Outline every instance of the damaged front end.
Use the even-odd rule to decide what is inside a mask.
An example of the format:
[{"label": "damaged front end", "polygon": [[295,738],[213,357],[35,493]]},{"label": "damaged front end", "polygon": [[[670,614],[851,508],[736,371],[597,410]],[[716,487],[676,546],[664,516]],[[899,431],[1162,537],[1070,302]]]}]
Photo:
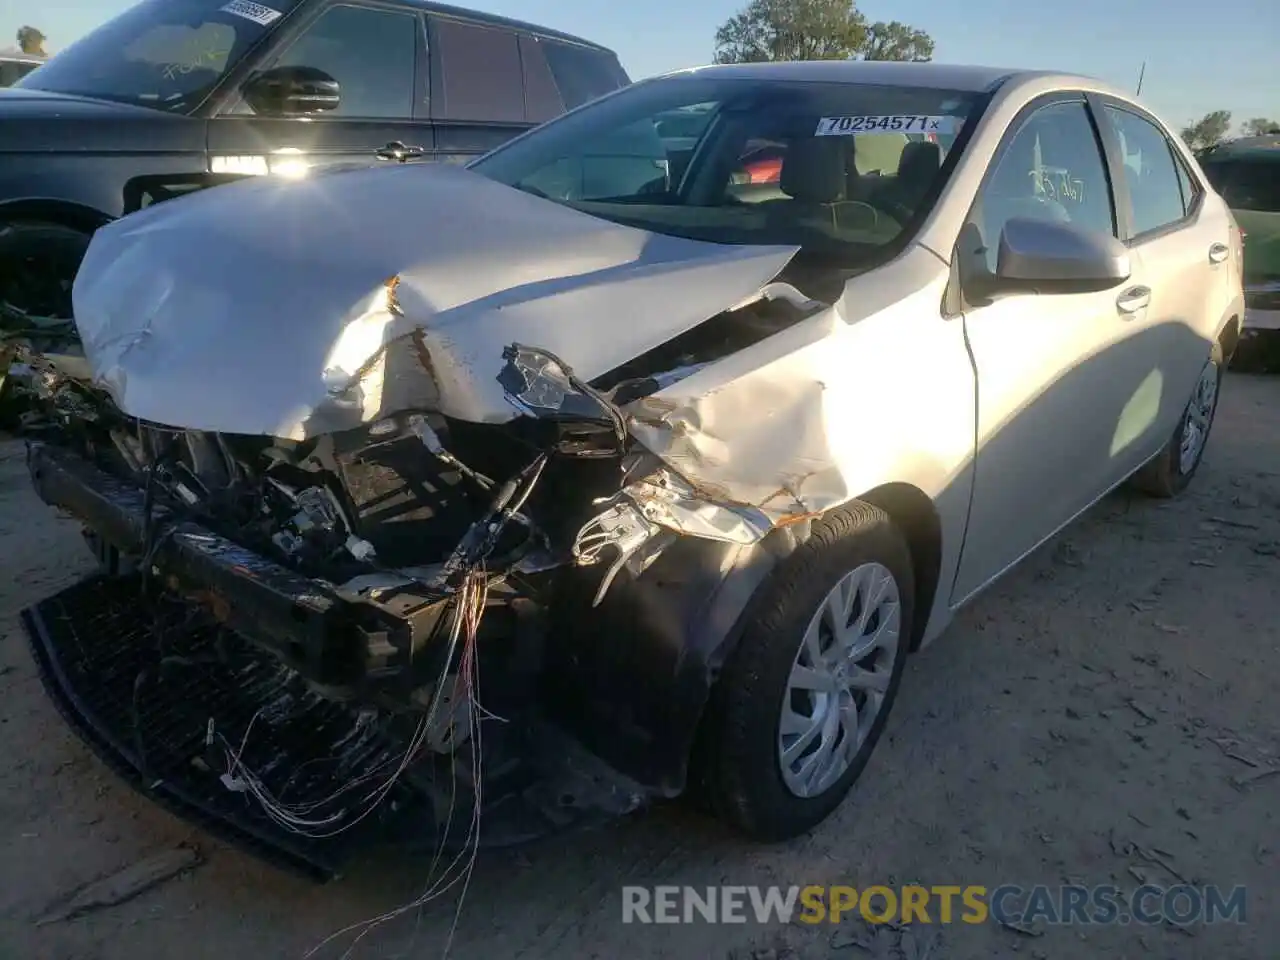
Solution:
[{"label": "damaged front end", "polygon": [[765,510],[700,485],[636,438],[662,428],[655,394],[714,362],[826,309],[783,284],[763,285],[747,274],[752,294],[667,334],[619,364],[597,360],[587,380],[555,351],[510,340],[449,369],[463,348],[443,324],[404,324],[399,274],[359,309],[385,313],[362,363],[325,367],[325,394],[292,417],[298,429],[253,432],[211,406],[179,428],[151,418],[166,399],[154,346],[170,334],[157,322],[131,338],[78,319],[92,373],[29,357],[42,407],[31,421],[30,473],[41,498],[78,518],[101,562],[100,574],[29,609],[24,618],[48,687],[82,735],[141,789],[224,835],[319,876],[330,876],[371,832],[436,845],[514,842],[681,792],[703,705],[756,589],[803,527],[804,509]]}]

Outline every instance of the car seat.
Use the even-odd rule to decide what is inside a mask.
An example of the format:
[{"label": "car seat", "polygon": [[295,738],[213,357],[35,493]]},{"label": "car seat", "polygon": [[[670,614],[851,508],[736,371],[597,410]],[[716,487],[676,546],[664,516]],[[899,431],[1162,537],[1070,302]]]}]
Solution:
[{"label": "car seat", "polygon": [[850,197],[850,171],[855,170],[853,138],[840,137],[806,137],[789,140],[779,176],[779,188],[786,198],[763,201],[760,205],[771,219],[784,224],[804,224],[829,229],[864,227],[875,222],[875,209]]}]

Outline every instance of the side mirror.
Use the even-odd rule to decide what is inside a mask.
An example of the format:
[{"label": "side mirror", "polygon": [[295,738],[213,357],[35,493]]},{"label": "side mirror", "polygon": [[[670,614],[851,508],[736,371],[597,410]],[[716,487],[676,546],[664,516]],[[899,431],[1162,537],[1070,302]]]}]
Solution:
[{"label": "side mirror", "polygon": [[302,66],[281,66],[251,76],[242,89],[244,99],[256,114],[271,116],[303,116],[335,109],[340,104],[340,86],[337,80],[320,69]]},{"label": "side mirror", "polygon": [[1119,285],[1131,276],[1131,264],[1128,250],[1117,238],[1068,223],[1016,217],[1007,220],[1000,235],[994,284],[997,292],[1072,293],[1104,290]]}]

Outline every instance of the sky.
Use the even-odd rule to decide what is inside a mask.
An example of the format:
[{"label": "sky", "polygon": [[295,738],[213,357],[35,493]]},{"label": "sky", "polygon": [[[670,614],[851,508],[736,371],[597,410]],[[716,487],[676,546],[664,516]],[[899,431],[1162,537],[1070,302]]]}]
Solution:
[{"label": "sky", "polygon": [[[858,5],[870,20],[900,20],[931,33],[936,42],[935,61],[1062,70],[1095,76],[1127,90],[1135,89],[1143,60],[1147,63],[1141,99],[1170,122],[1180,125],[1215,109],[1230,109],[1237,123],[1253,117],[1280,118],[1280,81],[1275,73],[1280,32],[1279,0],[1074,0],[1068,3],[1008,3],[1004,0],[866,0]],[[635,0],[623,3],[594,0],[453,0],[457,5],[472,7],[571,32],[614,48],[633,79],[711,61],[715,29],[745,4],[746,0]],[[130,5],[133,0],[64,0],[47,5],[31,0],[0,0],[0,45],[8,45],[19,26],[29,23],[47,35],[52,53]]]}]

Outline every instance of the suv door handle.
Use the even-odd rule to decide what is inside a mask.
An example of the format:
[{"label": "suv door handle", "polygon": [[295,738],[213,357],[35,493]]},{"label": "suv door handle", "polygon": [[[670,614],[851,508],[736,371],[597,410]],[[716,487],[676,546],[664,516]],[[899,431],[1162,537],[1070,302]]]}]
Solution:
[{"label": "suv door handle", "polygon": [[1227,258],[1229,254],[1229,249],[1227,245],[1223,243],[1217,242],[1210,246],[1208,255],[1211,263],[1216,264],[1224,262]]},{"label": "suv door handle", "polygon": [[424,152],[422,146],[407,145],[399,141],[392,141],[375,151],[375,156],[379,159],[405,163],[422,156]]},{"label": "suv door handle", "polygon": [[1149,305],[1151,297],[1151,289],[1144,286],[1136,286],[1130,288],[1119,295],[1116,302],[1118,310],[1122,313],[1131,315],[1137,313]]}]

